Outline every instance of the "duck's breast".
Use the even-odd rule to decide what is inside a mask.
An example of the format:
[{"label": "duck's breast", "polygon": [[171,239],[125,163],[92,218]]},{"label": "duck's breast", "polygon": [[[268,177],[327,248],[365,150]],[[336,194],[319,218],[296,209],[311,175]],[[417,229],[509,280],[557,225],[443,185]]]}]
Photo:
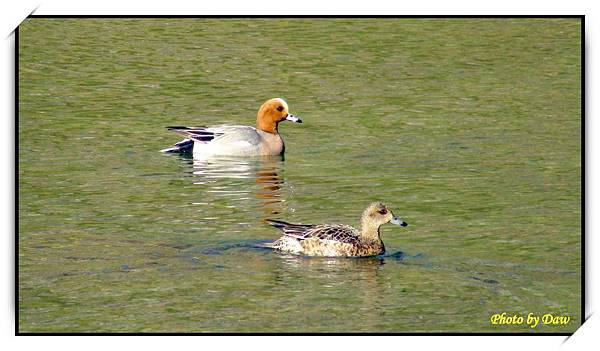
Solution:
[{"label": "duck's breast", "polygon": [[278,133],[271,133],[265,132],[261,130],[257,130],[257,132],[260,136],[262,140],[260,146],[261,149],[260,152],[261,155],[280,155],[284,152],[285,148],[283,140]]}]

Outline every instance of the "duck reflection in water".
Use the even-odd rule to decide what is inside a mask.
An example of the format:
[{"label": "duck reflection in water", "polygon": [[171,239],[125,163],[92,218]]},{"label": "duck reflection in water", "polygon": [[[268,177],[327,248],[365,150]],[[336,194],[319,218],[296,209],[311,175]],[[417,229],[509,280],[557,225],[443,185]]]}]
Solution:
[{"label": "duck reflection in water", "polygon": [[289,191],[282,176],[283,164],[283,156],[258,156],[254,158],[216,157],[201,158],[183,154],[178,156],[185,162],[191,165],[194,178],[193,183],[206,189],[201,200],[193,204],[200,205],[225,204],[225,207],[231,209],[256,210],[261,213],[261,219],[284,212],[284,207]]}]

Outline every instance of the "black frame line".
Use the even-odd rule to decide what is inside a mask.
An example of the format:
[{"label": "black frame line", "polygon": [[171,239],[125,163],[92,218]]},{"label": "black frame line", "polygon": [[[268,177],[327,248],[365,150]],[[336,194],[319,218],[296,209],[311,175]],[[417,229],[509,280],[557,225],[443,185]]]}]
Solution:
[{"label": "black frame line", "polygon": [[19,168],[18,170],[19,152],[18,126],[19,120],[19,26],[14,31],[15,35],[14,48],[15,52],[14,57],[14,83],[15,91],[14,89],[15,128],[14,132],[15,144],[15,155],[14,162],[15,168],[14,179],[15,188],[14,193],[15,198],[14,202],[15,210],[15,223],[14,227],[15,231],[14,240],[15,245],[14,260],[14,266],[15,288],[14,292],[15,312],[15,334],[19,336],[19,277],[18,270],[19,234],[19,212],[18,208],[19,202]]},{"label": "black frame line", "polygon": [[248,18],[259,18],[257,19],[272,18],[302,19],[309,18],[369,18],[373,19],[380,18],[390,18],[394,19],[403,18],[417,18],[434,19],[438,18],[442,19],[453,18],[579,18],[583,19],[586,15],[175,15],[85,15],[35,15],[33,13],[26,18],[118,18],[125,18],[129,19],[142,18],[170,18],[174,19],[183,18],[224,18],[222,19],[233,18],[241,19]]},{"label": "black frame line", "polygon": [[[387,18],[391,19],[412,18],[435,19],[474,18],[526,18],[530,19],[537,18],[543,19],[554,18],[579,18],[581,29],[580,43],[581,49],[581,90],[580,94],[581,102],[581,233],[581,310],[580,327],[587,321],[586,310],[586,299],[585,240],[586,232],[585,211],[586,207],[585,184],[586,99],[586,83],[585,74],[586,56],[585,15],[36,15],[32,13],[24,19],[35,18],[80,19],[103,19],[111,18],[134,19],[164,18],[175,19],[184,18],[259,19],[277,18],[294,19],[304,19],[313,18],[332,19],[347,18],[366,19]],[[15,103],[15,156],[14,160],[15,170],[15,234],[14,238],[15,246],[15,269],[14,273],[15,279],[14,299],[15,303],[15,336],[42,336],[46,335],[67,336],[83,335],[108,336],[139,336],[143,335],[162,336],[185,335],[218,336],[297,336],[302,335],[313,336],[447,336],[571,336],[576,332],[550,332],[546,333],[518,332],[386,332],[379,333],[369,332],[328,332],[324,333],[306,332],[285,332],[279,333],[263,332],[205,332],[184,333],[180,332],[126,332],[122,333],[108,332],[19,332],[19,276],[18,272],[19,232],[19,171],[18,167],[19,153],[19,25],[14,30],[15,38],[14,71]]]},{"label": "black frame line", "polygon": [[585,160],[586,131],[585,127],[586,107],[586,78],[585,74],[586,64],[586,55],[585,16],[581,16],[581,54],[581,60],[580,64],[581,68],[581,97],[581,153],[580,157],[581,161],[581,218],[581,291],[582,298],[581,305],[581,318],[580,327],[584,324],[588,317],[586,314],[586,272],[585,265],[586,251],[585,244],[586,230],[585,211],[586,207],[585,186],[585,166],[586,158]]}]

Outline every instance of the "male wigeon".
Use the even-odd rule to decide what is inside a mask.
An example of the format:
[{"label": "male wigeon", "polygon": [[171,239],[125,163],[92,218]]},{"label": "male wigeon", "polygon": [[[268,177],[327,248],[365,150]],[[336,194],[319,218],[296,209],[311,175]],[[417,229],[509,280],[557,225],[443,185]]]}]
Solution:
[{"label": "male wigeon", "polygon": [[303,123],[300,119],[289,112],[287,103],[282,98],[274,98],[265,102],[260,108],[257,115],[256,127],[236,125],[221,125],[210,127],[193,127],[173,126],[167,128],[178,133],[185,135],[186,139],[177,143],[172,147],[160,150],[165,153],[180,152],[191,152],[195,155],[204,156],[258,156],[279,155],[283,153],[285,148],[283,140],[278,132],[278,123],[286,120],[298,123]]},{"label": "male wigeon", "polygon": [[403,226],[407,226],[406,222],[395,216],[387,206],[379,201],[369,205],[364,211],[361,218],[361,230],[343,224],[323,224],[313,225],[293,224],[277,220],[268,220],[271,225],[283,231],[283,236],[274,242],[266,244],[263,246],[289,253],[311,256],[333,256],[362,257],[379,255],[385,253],[385,247],[380,237],[379,227],[383,224],[388,223]]}]

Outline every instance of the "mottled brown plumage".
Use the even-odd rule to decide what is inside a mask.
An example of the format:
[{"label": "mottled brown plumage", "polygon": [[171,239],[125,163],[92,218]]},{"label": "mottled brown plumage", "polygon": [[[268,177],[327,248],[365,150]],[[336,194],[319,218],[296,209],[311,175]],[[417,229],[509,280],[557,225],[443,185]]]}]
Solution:
[{"label": "mottled brown plumage", "polygon": [[380,202],[376,202],[369,205],[362,214],[361,221],[361,230],[342,224],[322,224],[314,225],[294,224],[277,220],[268,220],[273,226],[283,231],[282,237],[266,246],[280,251],[311,256],[338,256],[359,257],[379,255],[385,253],[385,247],[380,237],[379,228],[382,224],[389,223],[405,226],[408,224],[393,215],[392,211],[384,204]]}]

